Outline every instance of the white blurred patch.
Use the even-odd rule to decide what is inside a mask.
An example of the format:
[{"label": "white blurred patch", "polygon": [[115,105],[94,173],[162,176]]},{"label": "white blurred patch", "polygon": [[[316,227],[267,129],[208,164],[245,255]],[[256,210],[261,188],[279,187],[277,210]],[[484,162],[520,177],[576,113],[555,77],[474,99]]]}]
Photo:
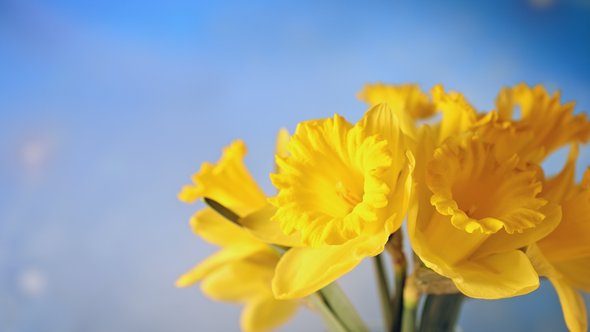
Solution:
[{"label": "white blurred patch", "polygon": [[34,269],[27,269],[22,271],[18,278],[18,284],[21,290],[28,295],[35,296],[43,294],[45,292],[47,284],[46,279],[43,273],[38,270]]},{"label": "white blurred patch", "polygon": [[20,157],[23,164],[27,169],[37,169],[41,167],[47,159],[49,155],[49,148],[48,144],[42,141],[38,140],[33,140],[24,143],[20,151]]},{"label": "white blurred patch", "polygon": [[16,155],[19,167],[22,169],[23,173],[28,180],[34,182],[40,179],[47,169],[52,158],[56,152],[57,142],[57,136],[50,132],[48,133],[38,133],[34,136],[25,139],[17,146]]}]

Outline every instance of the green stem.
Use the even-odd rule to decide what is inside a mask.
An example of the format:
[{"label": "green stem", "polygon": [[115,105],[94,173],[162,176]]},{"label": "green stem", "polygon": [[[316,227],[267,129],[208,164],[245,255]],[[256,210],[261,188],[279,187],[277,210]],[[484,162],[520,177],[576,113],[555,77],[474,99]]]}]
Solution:
[{"label": "green stem", "polygon": [[404,307],[402,325],[401,332],[416,332],[416,312],[417,306],[408,306],[404,304]]},{"label": "green stem", "polygon": [[395,290],[396,288],[393,307],[393,312],[394,316],[393,323],[394,321],[391,331],[394,332],[401,332],[402,321],[403,307],[404,297],[403,290],[405,285],[406,277],[406,265],[400,266],[399,265],[395,267],[395,283],[396,281]]},{"label": "green stem", "polygon": [[[308,297],[321,317],[330,332],[369,332],[369,330],[364,322],[344,293],[336,283],[333,282]],[[210,207],[228,220],[240,227],[243,227],[239,222],[240,217],[235,212],[212,199],[208,198],[204,198],[204,202]],[[289,248],[270,243],[266,243],[275,250],[280,258]]]},{"label": "green stem", "polygon": [[420,327],[420,332],[453,332],[455,327],[455,326],[464,296],[460,293],[455,294],[433,295],[427,295],[423,308]]},{"label": "green stem", "polygon": [[420,294],[414,284],[413,275],[409,275],[411,276],[407,278],[404,290],[404,294],[402,323],[401,332],[416,332],[416,319],[418,303],[419,303]]},{"label": "green stem", "polygon": [[400,229],[392,234],[386,246],[387,249],[392,258],[395,276],[395,292],[392,311],[393,317],[392,321],[393,321],[390,331],[393,332],[401,332],[404,296],[403,292],[407,273],[407,263],[403,248],[403,235],[401,229]]},{"label": "green stem", "polygon": [[377,280],[379,298],[381,306],[384,323],[385,331],[390,331],[393,323],[393,309],[391,301],[391,295],[387,281],[386,273],[381,253],[380,255],[375,256],[373,261],[374,263],[375,273]]}]

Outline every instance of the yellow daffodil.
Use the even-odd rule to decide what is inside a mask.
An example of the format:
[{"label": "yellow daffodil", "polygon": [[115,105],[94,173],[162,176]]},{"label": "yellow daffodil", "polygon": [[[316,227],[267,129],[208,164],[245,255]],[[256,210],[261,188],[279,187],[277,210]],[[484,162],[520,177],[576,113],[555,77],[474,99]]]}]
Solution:
[{"label": "yellow daffodil", "polygon": [[442,111],[442,117],[441,121],[433,126],[433,134],[435,138],[435,143],[439,146],[448,138],[454,135],[457,135],[467,130],[471,130],[478,117],[478,113],[462,94],[457,92],[452,91],[448,93],[445,93],[442,85],[438,85],[431,89],[432,98],[436,109]]},{"label": "yellow daffodil", "polygon": [[390,234],[399,228],[405,216],[411,189],[411,173],[414,163],[412,154],[406,151],[403,135],[400,130],[397,117],[386,104],[382,103],[371,108],[359,122],[354,126],[338,115],[328,119],[303,122],[299,124],[288,145],[290,156],[277,158],[277,162],[283,172],[271,175],[272,182],[280,191],[277,197],[268,200],[274,205],[243,219],[243,225],[265,225],[272,221],[282,229],[282,234],[270,226],[266,231],[254,232],[258,237],[267,241],[294,247],[287,251],[279,261],[273,281],[273,290],[277,298],[290,299],[306,296],[327,285],[356,266],[364,257],[377,255],[382,252]]},{"label": "yellow daffodil", "polygon": [[[176,283],[178,287],[186,287],[202,281],[201,288],[204,294],[215,300],[245,305],[241,318],[241,328],[247,332],[267,331],[282,325],[294,315],[299,305],[294,301],[276,300],[272,292],[271,283],[279,257],[267,244],[252,237],[248,231],[229,221],[210,208],[205,208],[196,213],[190,220],[193,231],[205,240],[222,248],[221,250],[200,263],[194,268],[179,278]],[[193,176],[194,185],[185,186],[179,194],[179,200],[190,203],[205,196],[214,200],[243,216],[259,210],[267,205],[266,198],[246,169],[242,160],[246,153],[246,148],[243,142],[235,141],[226,148],[220,161],[214,165],[204,163],[200,171]],[[277,146],[279,151],[284,144],[285,134],[280,132]]]},{"label": "yellow daffodil", "polygon": [[386,102],[397,117],[402,131],[413,140],[416,140],[417,130],[415,120],[426,119],[434,115],[436,110],[432,102],[430,102],[428,95],[421,91],[420,86],[411,84],[397,85],[390,85],[379,83],[374,84],[366,84],[363,88],[357,95],[358,99],[365,101],[370,107]]},{"label": "yellow daffodil", "polygon": [[[520,155],[523,160],[539,162],[552,152],[569,143],[578,142],[587,143],[590,136],[590,123],[584,113],[573,116],[574,101],[561,105],[559,91],[550,96],[541,84],[531,88],[522,83],[510,88],[502,89],[496,101],[496,110],[480,118],[477,123],[473,125],[472,130],[477,132],[487,141],[496,145],[499,159],[504,160],[509,158],[516,153]],[[520,117],[515,116],[515,106],[520,107]]]},{"label": "yellow daffodil", "polygon": [[577,145],[572,145],[567,163],[561,173],[546,182],[541,196],[550,201],[560,204],[563,212],[562,220],[558,227],[546,237],[537,242],[539,248],[544,259],[549,262],[554,270],[550,270],[546,275],[555,287],[561,301],[566,323],[571,332],[587,331],[588,327],[587,315],[584,302],[578,290],[590,293],[590,228],[590,166],[586,171],[581,184],[575,186],[575,164],[578,153]]},{"label": "yellow daffodil", "polygon": [[451,278],[461,292],[471,297],[487,299],[496,299],[525,294],[537,288],[539,284],[538,274],[526,254],[521,249],[548,235],[558,224],[561,218],[561,211],[559,206],[536,196],[541,190],[541,183],[537,180],[536,167],[520,168],[517,155],[504,161],[497,160],[494,146],[486,142],[477,133],[467,132],[447,138],[439,149],[437,139],[427,125],[420,128],[416,158],[417,166],[413,176],[417,185],[408,216],[408,232],[414,250],[428,267],[442,275]]}]

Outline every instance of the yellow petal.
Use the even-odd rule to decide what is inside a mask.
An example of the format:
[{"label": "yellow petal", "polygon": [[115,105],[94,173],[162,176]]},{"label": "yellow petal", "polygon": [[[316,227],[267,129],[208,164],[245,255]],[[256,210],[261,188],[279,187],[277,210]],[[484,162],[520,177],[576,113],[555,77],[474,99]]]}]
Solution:
[{"label": "yellow petal", "polygon": [[357,98],[368,103],[370,107],[385,102],[389,105],[399,118],[403,116],[397,113],[406,112],[414,119],[424,119],[430,117],[435,114],[436,110],[433,104],[430,102],[427,94],[421,91],[420,86],[411,84],[395,85],[377,83],[373,84],[366,84],[361,91],[357,94]]},{"label": "yellow petal", "polygon": [[455,271],[459,276],[453,278],[454,283],[462,293],[470,297],[485,299],[497,299],[511,297],[529,293],[538,288],[539,284],[539,279],[535,270],[526,255],[521,251],[515,250],[499,254],[491,255],[476,261],[467,261],[456,267]]},{"label": "yellow petal", "polygon": [[[530,188],[527,184],[532,178],[524,182],[523,190],[516,190],[509,185],[495,194],[485,184],[490,173],[504,174],[510,170],[519,174],[524,172],[516,168],[517,162],[512,162],[504,165],[496,163],[493,152],[478,143],[469,148],[469,144],[453,144],[453,142],[466,143],[465,138],[475,137],[465,134],[459,138],[447,140],[448,153],[462,156],[451,163],[442,163],[438,165],[426,164],[435,154],[436,140],[428,125],[420,129],[416,153],[417,164],[414,173],[416,187],[413,192],[410,210],[408,214],[408,233],[414,250],[426,265],[438,273],[452,279],[460,290],[468,296],[491,299],[514,296],[527,293],[538,287],[538,275],[526,255],[519,248],[546,234],[558,219],[555,205],[542,210],[553,223],[544,225],[532,234],[525,233],[508,235],[502,230],[492,234],[477,232],[470,233],[453,225],[451,212],[465,204],[464,200],[477,199],[477,195],[491,195],[481,201],[485,203],[490,199],[497,202],[501,194],[519,193],[534,197],[538,189]],[[454,207],[449,204],[446,209],[438,210],[429,203],[434,193],[431,189],[444,183],[448,184],[447,191],[449,201],[457,199],[461,202]],[[516,236],[513,242],[501,239],[496,240],[500,248],[484,248],[488,253],[476,256],[478,249],[488,241],[493,245],[493,238],[499,235]],[[477,210],[484,213],[482,217],[494,209],[481,204],[474,206],[470,204],[466,214],[476,216]],[[439,178],[433,182],[432,175],[436,173],[432,167],[441,170]],[[462,154],[468,147],[472,155]],[[459,188],[467,190],[454,196]],[[499,180],[506,181],[506,176],[499,176]],[[429,176],[425,164],[431,167]],[[430,183],[425,179],[427,174],[430,178]],[[435,204],[443,202],[434,199]],[[512,185],[520,181],[511,181]]]},{"label": "yellow petal", "polygon": [[590,257],[566,261],[558,262],[552,262],[553,265],[562,276],[562,278],[575,287],[582,290],[587,293],[590,293],[590,278],[587,277],[590,276]]},{"label": "yellow petal", "polygon": [[[416,156],[416,169],[413,174],[415,185],[412,196],[411,205],[408,215],[408,233],[413,248],[425,263],[438,267],[437,272],[444,275],[453,275],[452,269],[454,265],[468,258],[488,236],[487,234],[469,233],[457,228],[452,225],[450,216],[441,215],[430,203],[433,193],[426,184],[426,163],[431,160],[436,147],[436,137],[429,126],[424,125],[420,128]],[[453,247],[449,247],[448,243],[453,243]]]},{"label": "yellow petal", "polygon": [[[552,262],[564,261],[587,257],[590,257],[590,217],[590,188],[584,188],[572,198],[562,203],[563,218],[561,223],[553,232],[543,239],[538,242],[539,246],[547,258]],[[590,170],[585,173],[590,175]]]},{"label": "yellow petal", "polygon": [[261,249],[265,247],[266,245],[256,240],[240,227],[229,221],[210,208],[206,208],[199,211],[191,217],[190,222],[193,232],[201,237],[206,241],[210,243],[225,247],[234,246],[253,246]]},{"label": "yellow petal", "polygon": [[477,134],[465,133],[448,139],[444,145],[435,151],[433,159],[426,166],[426,183],[434,194],[431,199],[431,203],[436,206],[438,212],[444,215],[449,215],[454,226],[470,233],[476,231],[488,234],[496,233],[500,228],[504,228],[508,233],[521,232],[540,223],[545,216],[537,210],[548,202],[544,199],[535,197],[541,190],[541,184],[536,178],[535,170],[517,168],[518,160],[517,156],[501,163],[497,162],[492,145],[487,144]]},{"label": "yellow petal", "polygon": [[[405,217],[410,197],[412,187],[411,174],[415,166],[415,161],[411,151],[406,151],[405,143],[407,140],[400,129],[397,116],[385,102],[374,106],[368,110],[360,121],[356,125],[362,128],[365,136],[381,135],[387,142],[392,155],[392,165],[384,174],[379,177],[379,181],[386,182],[391,189],[385,200],[384,208],[377,211],[379,220],[387,220],[386,225],[386,230],[392,233],[400,227]],[[376,180],[369,177],[366,181]]]},{"label": "yellow petal", "polygon": [[409,233],[413,248],[425,264],[440,274],[452,278],[457,274],[454,271],[457,265],[461,264],[464,260],[469,260],[471,256],[484,241],[490,237],[490,235],[476,232],[469,233],[457,228],[452,225],[450,216],[445,216],[435,212],[429,221],[421,220],[415,223],[412,219],[408,219]]},{"label": "yellow petal", "polygon": [[276,244],[288,247],[295,247],[302,246],[301,239],[301,233],[297,232],[287,236],[280,228],[280,223],[275,221],[271,221],[271,217],[275,215],[278,208],[268,204],[266,207],[239,220],[240,223],[250,235],[262,242]]},{"label": "yellow petal", "polygon": [[546,258],[536,244],[537,243],[533,243],[526,247],[525,252],[530,261],[534,268],[540,276],[550,277],[557,278],[561,278],[562,276]]},{"label": "yellow petal", "polygon": [[408,150],[405,159],[408,167],[404,167],[395,180],[391,179],[388,181],[391,183],[396,183],[393,191],[388,196],[388,205],[384,208],[377,211],[378,219],[381,220],[386,220],[385,227],[387,233],[391,234],[400,228],[406,216],[410,203],[411,196],[414,185],[412,178],[412,175],[415,168],[416,162],[411,151]]},{"label": "yellow petal", "polygon": [[[288,130],[284,128],[281,128],[278,133],[275,148],[275,154],[276,156],[284,158],[284,157],[288,156],[288,148],[287,148],[290,137]],[[282,171],[279,166],[275,163],[275,173],[279,173]]]},{"label": "yellow petal", "polygon": [[395,151],[399,154],[403,154],[405,150],[403,135],[400,129],[398,118],[388,105],[387,103],[381,103],[372,107],[366,112],[361,120],[355,125],[363,128],[364,137],[367,137],[375,135],[379,135],[389,143],[391,151]]},{"label": "yellow petal", "polygon": [[[425,167],[428,161],[432,159],[436,146],[436,137],[429,125],[422,125],[420,128],[417,142],[416,155],[416,167],[413,173],[414,185],[408,213],[408,234],[414,250],[423,260],[432,260],[439,256],[435,254],[430,257],[429,243],[434,248],[440,247],[432,241],[441,240],[444,247],[446,240],[442,240],[446,236],[436,236],[426,241],[424,233],[434,226],[448,227],[451,232],[460,236],[465,236],[464,232],[457,232],[450,223],[440,222],[431,223],[434,217],[440,217],[435,208],[430,204],[430,200],[433,193],[426,185],[425,174]],[[457,250],[449,250],[443,252],[447,253],[457,253],[462,251],[457,247]],[[452,261],[462,259],[464,254],[462,252],[459,257],[451,258]],[[449,241],[460,244],[465,242],[454,240]],[[439,230],[433,230],[433,234],[437,234]]]},{"label": "yellow petal", "polygon": [[417,85],[387,85],[378,83],[376,84],[366,84],[363,88],[357,95],[359,99],[365,101],[371,107],[385,102],[395,114],[399,120],[401,129],[411,140],[415,140],[417,133],[417,128],[414,119],[424,119],[432,116],[436,110],[433,104],[430,102],[427,94],[423,93]]},{"label": "yellow petal", "polygon": [[364,234],[342,245],[332,246],[325,246],[320,249],[306,247],[292,248],[284,254],[278,263],[272,285],[273,292],[277,299],[294,299],[304,297],[324,287],[351,270],[365,257],[374,256],[382,252],[389,235],[383,229],[379,230],[374,224],[370,224],[365,230]]},{"label": "yellow petal", "polygon": [[242,312],[241,319],[241,327],[244,332],[262,332],[272,330],[281,326],[290,320],[296,313],[298,309],[298,305],[295,301],[285,300],[276,300],[273,295],[270,291],[257,297],[249,301]]},{"label": "yellow petal", "polygon": [[363,137],[362,127],[353,127],[343,118],[335,115],[334,119],[318,120],[300,123],[289,144],[290,157],[276,159],[285,173],[271,175],[272,183],[281,190],[278,196],[268,201],[279,208],[272,220],[281,221],[281,229],[288,235],[300,230],[302,235],[301,243],[318,249],[324,244],[332,245],[341,244],[358,236],[362,231],[366,224],[377,220],[376,210],[386,204],[386,197],[390,189],[379,177],[388,169],[393,161],[386,141],[377,136]]},{"label": "yellow petal", "polygon": [[201,285],[202,292],[207,296],[215,300],[227,302],[244,303],[262,294],[270,293],[269,284],[274,272],[274,264],[270,264],[248,261],[235,261],[230,264],[226,264],[209,275],[205,279]]},{"label": "yellow petal", "polygon": [[539,209],[539,212],[546,216],[544,220],[538,225],[532,228],[525,229],[522,233],[516,233],[510,234],[503,232],[499,232],[487,238],[481,245],[473,255],[471,259],[478,259],[493,254],[514,250],[525,247],[538,241],[544,238],[558,227],[562,218],[561,207],[556,204],[550,203]]},{"label": "yellow petal", "polygon": [[[584,112],[574,116],[573,111],[575,104],[571,102],[561,105],[559,90],[551,97],[541,84],[531,88],[522,83],[513,87],[502,90],[497,102],[499,112],[492,112],[472,127],[488,141],[497,145],[499,155],[507,157],[517,153],[525,160],[531,160],[535,162],[539,162],[552,152],[566,144],[576,142],[587,143],[590,136],[590,124]],[[521,119],[513,119],[514,105],[520,106]],[[544,152],[534,159],[528,159],[535,155],[540,147]]]},{"label": "yellow petal", "polygon": [[515,103],[512,95],[512,91],[507,87],[503,87],[499,93],[495,101],[497,112],[500,118],[504,120],[512,119],[514,111]]},{"label": "yellow petal", "polygon": [[[417,221],[427,222],[431,220],[432,216],[436,211],[430,204],[430,199],[432,195],[432,191],[427,187],[425,177],[425,167],[427,162],[431,160],[436,148],[436,137],[429,125],[422,125],[419,130],[415,159],[415,169],[413,173],[414,184],[415,188],[412,192],[412,196],[410,206],[408,213],[408,227],[414,228]],[[413,223],[410,225],[410,220]]]},{"label": "yellow petal", "polygon": [[438,144],[441,144],[449,137],[470,129],[471,127],[476,121],[477,114],[474,108],[467,102],[462,94],[454,92],[445,93],[442,85],[436,85],[431,91],[436,108],[443,112],[443,116],[441,121],[438,140]]},{"label": "yellow petal", "polygon": [[[476,123],[471,126],[472,130],[476,131],[489,142],[493,143],[496,147],[496,156],[499,161],[503,161],[507,160],[517,153],[527,161],[539,162],[545,154],[545,149],[537,150],[528,148],[533,140],[535,133],[530,130],[513,130],[510,122],[501,121],[499,113],[495,111],[491,111],[480,118]],[[530,153],[535,150],[536,154]]]},{"label": "yellow petal", "polygon": [[563,279],[555,278],[549,278],[555,289],[559,297],[561,303],[565,321],[570,332],[586,332],[588,328],[588,320],[584,301],[581,295]]},{"label": "yellow petal", "polygon": [[205,163],[203,164],[199,173],[193,175],[192,179],[195,185],[190,185],[183,187],[182,191],[178,194],[180,200],[188,203],[192,203],[197,199],[203,197],[210,198],[232,209],[241,209],[248,213],[258,210],[266,205],[266,197],[248,172],[242,160],[246,153],[246,148],[244,143],[239,140],[235,140],[230,146],[225,148],[222,157],[216,165]]},{"label": "yellow petal", "polygon": [[187,272],[177,279],[176,284],[177,287],[187,287],[193,285],[217,270],[217,269],[237,260],[240,260],[257,252],[259,248],[246,246],[242,248],[229,248],[221,250],[205,259],[189,271]]},{"label": "yellow petal", "polygon": [[560,173],[554,177],[546,181],[543,185],[543,189],[541,193],[542,197],[548,200],[556,203],[560,203],[570,199],[576,194],[575,179],[576,163],[579,152],[578,144],[575,143],[571,145],[567,161],[564,167]]}]

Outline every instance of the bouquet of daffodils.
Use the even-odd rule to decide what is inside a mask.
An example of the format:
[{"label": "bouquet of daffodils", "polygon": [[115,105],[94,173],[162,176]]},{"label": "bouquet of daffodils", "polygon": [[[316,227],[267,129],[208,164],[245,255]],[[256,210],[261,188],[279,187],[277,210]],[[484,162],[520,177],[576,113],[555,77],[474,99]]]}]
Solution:
[{"label": "bouquet of daffodils", "polygon": [[[359,332],[370,331],[335,281],[367,257],[374,257],[385,331],[453,331],[462,298],[498,299],[527,294],[539,287],[539,277],[547,277],[556,289],[569,331],[587,331],[586,307],[578,290],[590,292],[590,166],[579,184],[575,182],[575,167],[580,144],[589,142],[590,124],[585,114],[573,115],[574,102],[561,104],[559,91],[551,96],[541,85],[532,87],[522,84],[500,90],[494,111],[481,114],[459,92],[445,92],[442,86],[435,86],[427,95],[417,85],[366,85],[357,96],[371,107],[355,125],[337,114],[332,118],[299,123],[293,136],[283,129],[279,131],[276,147],[276,172],[270,175],[279,195],[267,198],[244,167],[245,144],[238,139],[224,149],[222,158],[215,164],[205,163],[178,195],[181,201],[191,203],[202,198],[208,207],[197,212],[189,221],[195,234],[222,249],[176,280],[180,288],[200,282],[203,293],[212,299],[242,304],[241,328],[245,331],[270,331],[288,321],[301,305],[318,312],[329,332]],[[540,163],[556,150],[569,145],[569,156],[560,174],[547,178]],[[381,254],[386,251],[393,264],[395,292],[390,292]],[[404,221],[413,250],[411,257],[403,252],[401,227]],[[419,297],[426,296],[419,318],[416,314]],[[407,269],[410,258],[414,261],[412,272]],[[428,124],[416,124],[432,117]]]}]

